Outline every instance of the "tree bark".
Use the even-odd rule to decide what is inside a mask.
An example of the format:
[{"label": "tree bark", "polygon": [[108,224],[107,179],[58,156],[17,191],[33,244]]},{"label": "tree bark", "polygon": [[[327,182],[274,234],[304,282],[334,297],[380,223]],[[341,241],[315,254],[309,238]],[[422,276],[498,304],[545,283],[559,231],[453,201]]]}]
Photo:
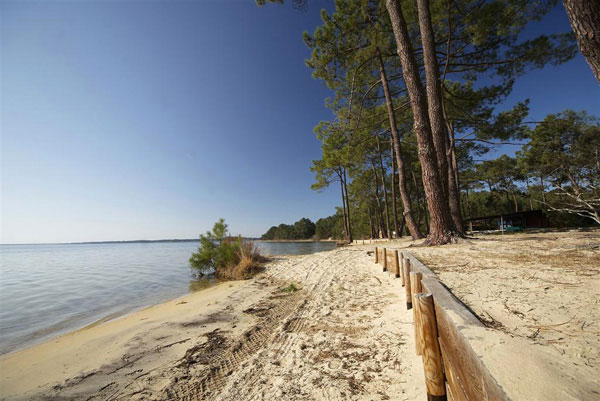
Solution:
[{"label": "tree bark", "polygon": [[370,206],[367,206],[368,215],[370,232],[370,238],[374,238],[374,234],[372,218]]},{"label": "tree bark", "polygon": [[347,216],[348,236],[348,241],[351,243],[353,240],[351,223],[350,214],[350,209],[348,193],[347,188],[347,181],[345,167],[343,170],[343,183],[345,195],[346,203]]},{"label": "tree bark", "polygon": [[471,218],[473,217],[470,204],[469,193],[469,188],[468,183],[465,188],[466,188],[466,199],[467,213],[469,218]]},{"label": "tree bark", "polygon": [[[453,236],[452,223],[449,214],[448,200],[444,193],[440,176],[435,148],[433,142],[430,123],[427,108],[427,103],[419,73],[418,66],[415,59],[405,20],[398,0],[386,0],[386,6],[391,22],[397,47],[397,52],[400,58],[403,74],[413,115],[414,122],[413,126],[417,138],[419,159],[422,167],[422,178],[425,190],[430,217],[429,232],[426,244],[433,245],[445,244],[452,241]],[[443,176],[445,181],[447,176]]]},{"label": "tree bark", "polygon": [[421,35],[421,40],[423,49],[424,65],[426,81],[426,89],[428,112],[431,128],[431,132],[436,153],[439,172],[444,195],[448,197],[448,180],[446,179],[448,166],[447,160],[446,141],[447,136],[446,129],[445,115],[442,102],[443,102],[439,70],[435,47],[435,43],[428,0],[417,0],[418,18]]},{"label": "tree bark", "polygon": [[448,172],[448,193],[450,213],[456,231],[460,233],[464,233],[464,226],[460,201],[460,193],[458,177],[458,168],[456,160],[454,135],[452,126],[448,121],[448,134],[447,138],[448,142],[447,160]]},{"label": "tree bark", "polygon": [[596,0],[563,0],[564,5],[581,52],[590,66],[598,82],[600,83],[600,1]]},{"label": "tree bark", "polygon": [[376,51],[378,57],[381,80],[386,102],[390,124],[390,129],[392,136],[398,169],[398,185],[403,205],[403,213],[412,238],[419,239],[423,237],[421,234],[412,214],[410,199],[407,188],[405,174],[405,166],[401,151],[400,136],[397,127],[394,109],[386,73],[381,53],[377,46]]},{"label": "tree bark", "polygon": [[422,204],[421,206],[422,200],[421,193],[419,189],[418,183],[415,172],[411,169],[411,173],[412,175],[414,188],[416,196],[417,208],[417,215],[418,227],[421,227],[422,217],[423,212],[422,211]]},{"label": "tree bark", "polygon": [[374,174],[375,178],[375,188],[376,192],[375,195],[377,204],[378,212],[378,217],[380,218],[381,224],[381,231],[383,236],[385,237],[386,236],[383,220],[384,222],[383,216],[383,212],[381,204],[381,201],[379,193],[379,180],[377,172],[375,166],[374,162],[371,159],[372,170]]},{"label": "tree bark", "polygon": [[388,198],[387,187],[385,169],[383,163],[382,153],[379,138],[380,137],[376,136],[376,141],[381,174],[382,188],[383,193],[384,197],[385,217],[387,236],[390,240],[392,238],[391,231],[390,219],[389,206],[389,200]]},{"label": "tree bark", "polygon": [[391,182],[390,180],[392,191],[391,191],[393,210],[393,215],[394,229],[397,236],[401,236],[399,231],[398,220],[397,208],[396,195],[395,187],[396,189],[396,178],[395,159],[395,155],[393,139],[390,143],[392,174]]},{"label": "tree bark", "polygon": [[346,214],[347,214],[346,207],[344,189],[342,177],[341,173],[339,173],[340,181],[341,193],[342,199],[343,213],[344,231],[346,240],[347,239],[349,235],[348,236],[349,232],[348,230]]},{"label": "tree bark", "polygon": [[400,226],[399,237],[402,237],[403,235],[404,230],[406,222],[406,220],[404,216],[403,215],[402,221]]}]

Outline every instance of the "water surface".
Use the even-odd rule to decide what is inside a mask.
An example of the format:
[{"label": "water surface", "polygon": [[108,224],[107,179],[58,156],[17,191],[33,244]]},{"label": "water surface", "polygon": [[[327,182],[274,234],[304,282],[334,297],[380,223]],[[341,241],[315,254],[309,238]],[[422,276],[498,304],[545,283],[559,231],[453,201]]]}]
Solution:
[{"label": "water surface", "polygon": [[[110,318],[214,285],[217,280],[208,278],[196,279],[188,262],[190,255],[198,248],[198,242],[145,243],[26,245],[0,245],[0,355],[55,337],[60,334],[80,328],[104,318]],[[263,243],[258,240],[257,245],[266,254],[274,255],[310,253],[332,249],[335,243]]]}]

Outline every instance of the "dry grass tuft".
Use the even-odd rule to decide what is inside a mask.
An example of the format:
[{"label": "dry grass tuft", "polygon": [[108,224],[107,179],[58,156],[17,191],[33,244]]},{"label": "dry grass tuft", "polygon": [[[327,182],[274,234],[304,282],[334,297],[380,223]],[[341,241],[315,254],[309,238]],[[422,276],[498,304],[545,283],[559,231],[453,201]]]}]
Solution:
[{"label": "dry grass tuft", "polygon": [[224,279],[233,280],[241,280],[248,279],[261,270],[261,266],[267,259],[261,255],[257,247],[251,241],[241,241],[239,248],[237,251],[239,260],[237,264],[229,266],[219,271],[219,277]]}]

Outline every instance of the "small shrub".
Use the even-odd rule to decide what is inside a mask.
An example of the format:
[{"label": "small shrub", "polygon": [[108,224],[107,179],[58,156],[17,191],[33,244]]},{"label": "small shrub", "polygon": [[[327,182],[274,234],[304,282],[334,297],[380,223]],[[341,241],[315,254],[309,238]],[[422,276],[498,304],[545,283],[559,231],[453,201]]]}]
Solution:
[{"label": "small shrub", "polygon": [[208,231],[205,235],[200,235],[200,245],[197,252],[193,253],[189,261],[192,267],[196,269],[200,275],[214,274],[217,277],[225,279],[244,279],[248,278],[258,270],[260,263],[265,260],[253,243],[242,239],[241,237],[233,238],[228,235],[227,225],[223,219],[220,219],[213,227],[212,231]]},{"label": "small shrub", "polygon": [[299,289],[300,288],[296,287],[294,283],[292,283],[286,287],[282,288],[281,291],[282,292],[284,292],[289,293],[298,291]]}]

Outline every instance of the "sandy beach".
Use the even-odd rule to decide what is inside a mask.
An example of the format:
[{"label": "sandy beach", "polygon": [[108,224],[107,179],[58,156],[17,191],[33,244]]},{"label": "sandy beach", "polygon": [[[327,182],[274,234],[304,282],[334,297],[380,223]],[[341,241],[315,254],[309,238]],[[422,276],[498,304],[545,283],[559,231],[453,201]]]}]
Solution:
[{"label": "sandy beach", "polygon": [[[0,358],[0,389],[4,400],[84,399],[89,400],[200,400],[324,399],[333,400],[426,400],[422,360],[415,355],[412,312],[405,309],[405,292],[399,280],[381,270],[370,254],[375,245],[355,245],[310,255],[277,257],[267,264],[264,271],[251,280],[228,282],[107,322],[96,324],[50,341]],[[593,231],[481,236],[459,244],[440,247],[414,247],[415,242],[404,240],[384,243],[386,247],[408,251],[434,270],[449,288],[488,326],[468,334],[474,350],[512,400],[597,400],[600,392],[597,376],[600,365],[600,307],[600,232]],[[292,283],[297,290],[288,292]]]},{"label": "sandy beach", "polygon": [[[223,400],[280,399],[425,400],[425,394],[421,362],[414,352],[412,312],[406,310],[401,284],[390,275],[384,274],[367,253],[372,247],[345,247],[305,256],[279,257],[268,264],[264,272],[251,280],[226,283],[161,304],[117,319],[78,330],[49,342],[7,355],[0,359],[0,389],[4,400],[61,399],[106,400],[176,399],[187,400],[206,399]],[[293,283],[298,291],[281,291]]]},{"label": "sandy beach", "polygon": [[475,312],[488,328],[485,332],[472,334],[475,349],[509,395],[518,400],[600,400],[600,384],[597,378],[600,371],[600,230],[587,231],[566,231],[503,235],[481,235],[463,243],[438,247],[413,247],[417,242],[406,240],[384,246],[408,251],[433,270],[450,290]]}]

